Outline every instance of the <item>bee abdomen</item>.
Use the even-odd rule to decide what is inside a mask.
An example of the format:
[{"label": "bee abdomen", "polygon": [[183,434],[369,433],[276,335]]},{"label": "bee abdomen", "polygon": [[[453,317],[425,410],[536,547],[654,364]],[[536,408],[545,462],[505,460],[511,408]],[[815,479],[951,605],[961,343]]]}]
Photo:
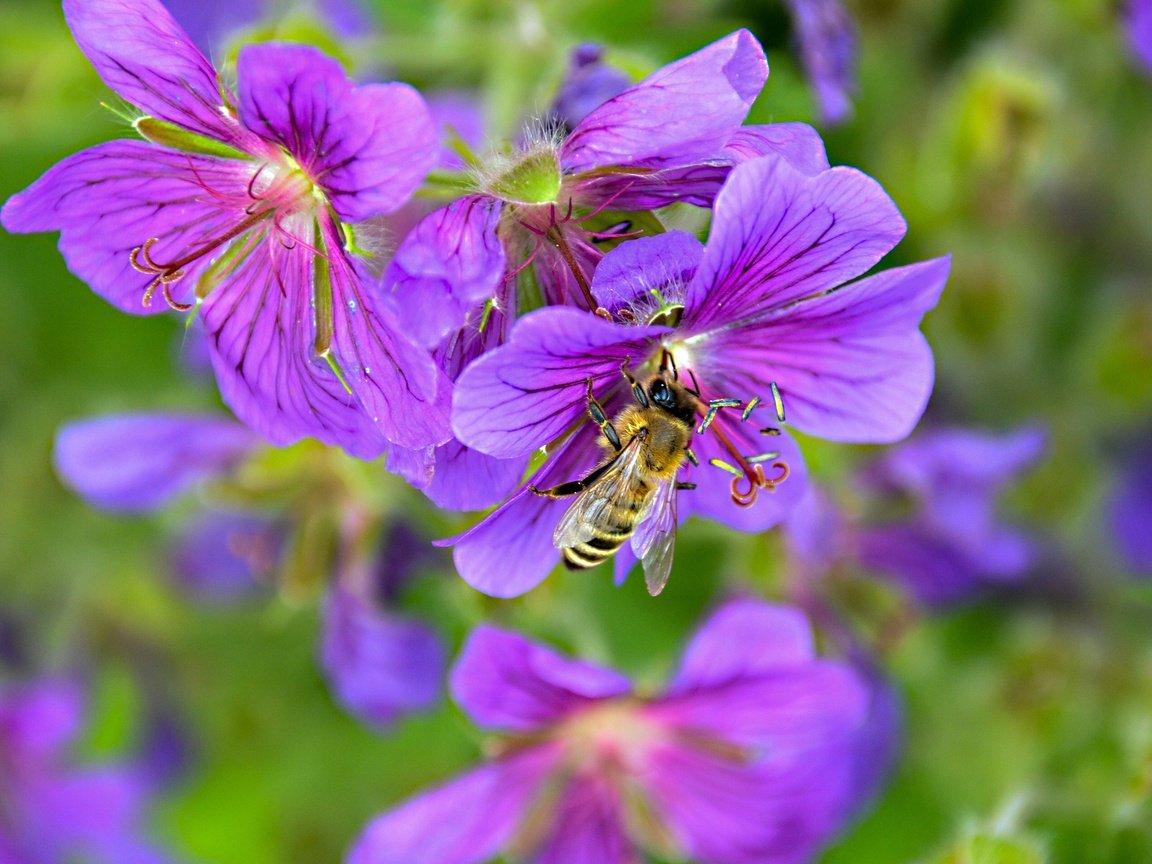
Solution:
[{"label": "bee abdomen", "polygon": [[603,530],[598,530],[593,538],[585,542],[563,550],[564,564],[569,569],[586,569],[598,565],[613,555],[633,533],[634,523],[624,524],[618,521]]}]

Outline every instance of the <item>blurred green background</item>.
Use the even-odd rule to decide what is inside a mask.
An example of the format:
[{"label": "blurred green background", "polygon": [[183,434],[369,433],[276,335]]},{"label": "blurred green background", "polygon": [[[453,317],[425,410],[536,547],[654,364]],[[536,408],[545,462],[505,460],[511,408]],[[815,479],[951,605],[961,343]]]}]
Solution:
[{"label": "blurred green background", "polygon": [[[1042,567],[1026,588],[942,615],[914,619],[882,657],[906,702],[905,745],[898,771],[874,810],[826,853],[828,864],[1039,862],[1138,864],[1152,860],[1152,589],[1124,571],[1107,530],[1106,504],[1132,452],[1152,439],[1152,81],[1128,53],[1116,5],[1106,0],[857,0],[847,3],[859,22],[860,76],[855,118],[825,135],[831,163],[855,165],[878,179],[901,207],[911,230],[888,264],[952,253],[954,275],[926,326],[939,371],[929,419],[1001,430],[1039,421],[1051,435],[1044,462],[1009,493],[1006,510],[1044,542]],[[192,754],[188,776],[158,803],[155,831],[183,859],[221,864],[307,864],[334,861],[373,813],[477,758],[482,740],[451,704],[375,734],[335,706],[315,662],[318,627],[314,591],[283,591],[225,610],[196,606],[170,584],[165,557],[172,531],[197,504],[189,501],[153,518],[113,517],[89,509],[55,480],[49,459],[57,425],[93,413],[217,406],[213,387],[178,366],[182,324],[173,317],[135,318],[115,311],[68,273],[50,235],[0,237],[0,617],[29,672],[86,665],[96,694],[84,752],[97,759],[123,753],[139,735],[147,706],[158,699],[175,708]],[[750,123],[815,118],[784,7],[764,0],[583,0],[415,2],[378,0],[381,37],[345,53],[348,60],[378,65],[422,88],[471,88],[484,100],[492,139],[514,134],[521,116],[546,107],[575,43],[601,42],[608,60],[640,76],[742,25],[751,28],[768,52],[772,75]],[[490,601],[462,585],[445,557],[410,598],[455,645],[481,619],[508,623],[656,683],[673,663],[684,636],[714,599],[738,588],[776,597],[786,579],[778,537],[734,537],[710,525],[681,531],[677,571],[667,592],[654,602],[635,579],[618,591],[603,574],[558,573],[522,600]],[[8,198],[65,155],[123,132],[121,123],[98,103],[108,94],[71,40],[56,2],[0,2],[0,198]],[[381,506],[417,511],[431,537],[452,533],[466,520],[433,512],[418,494],[380,473]],[[815,475],[841,485],[867,449],[804,442]],[[875,624],[876,608],[894,603],[886,588],[845,600],[850,614]]]}]

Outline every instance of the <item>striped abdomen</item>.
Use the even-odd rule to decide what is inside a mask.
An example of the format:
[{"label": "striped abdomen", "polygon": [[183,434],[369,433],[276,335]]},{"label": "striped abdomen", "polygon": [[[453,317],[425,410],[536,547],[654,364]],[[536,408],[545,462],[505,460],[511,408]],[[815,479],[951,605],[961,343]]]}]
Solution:
[{"label": "striped abdomen", "polygon": [[571,570],[586,569],[596,566],[612,556],[633,533],[645,505],[654,488],[642,479],[636,479],[631,486],[630,494],[615,502],[613,507],[605,512],[603,521],[599,524],[589,526],[594,536],[588,541],[563,549],[563,560],[566,567]]}]

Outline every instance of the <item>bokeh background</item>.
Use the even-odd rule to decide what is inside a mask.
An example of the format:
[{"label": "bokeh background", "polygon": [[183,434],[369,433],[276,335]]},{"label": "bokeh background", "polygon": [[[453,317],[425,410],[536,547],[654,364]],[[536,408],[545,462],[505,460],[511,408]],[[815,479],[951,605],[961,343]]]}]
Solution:
[{"label": "bokeh background", "polygon": [[[1043,429],[1048,444],[1033,469],[1011,478],[1002,501],[1003,518],[1032,532],[1042,551],[1025,579],[943,610],[918,610],[891,585],[850,572],[830,590],[829,601],[875,649],[901,696],[905,712],[900,761],[876,804],[822,859],[829,864],[911,862],[1152,863],[1152,576],[1120,553],[1112,530],[1117,492],[1152,452],[1152,78],[1128,47],[1120,6],[1106,0],[848,0],[859,27],[859,77],[853,116],[837,128],[821,127],[832,163],[856,166],[881,181],[911,226],[888,265],[952,253],[952,278],[924,327],[937,359],[937,386],[923,425]],[[134,318],[113,310],[67,272],[51,234],[0,238],[0,669],[13,680],[64,672],[83,678],[91,701],[79,761],[117,759],[154,747],[170,761],[170,781],[155,803],[152,833],[180,860],[221,864],[299,864],[336,861],[372,814],[475,759],[483,741],[450,702],[381,731],[364,727],[335,704],[317,663],[318,595],[328,574],[305,554],[281,581],[267,579],[237,602],[204,603],[172,577],[171,548],[180,527],[201,504],[190,498],[153,516],[102,515],[62,486],[52,468],[53,435],[61,422],[123,411],[217,408],[212,381],[190,373],[182,358],[183,324],[174,317]],[[378,0],[367,7],[379,34],[350,43],[297,20],[287,31],[339,52],[355,71],[399,77],[425,89],[473,90],[484,106],[489,139],[502,139],[547,107],[576,43],[599,42],[607,60],[638,77],[741,26],[751,28],[768,52],[772,76],[749,122],[819,121],[785,6],[771,0],[444,0]],[[657,684],[702,611],[728,592],[784,597],[794,581],[780,536],[742,537],[693,523],[680,533],[677,567],[666,594],[653,601],[636,578],[617,590],[604,573],[556,573],[524,599],[493,601],[464,586],[443,554],[420,557],[404,598],[453,646],[480,620],[507,623]],[[123,122],[99,105],[109,95],[71,40],[57,3],[4,1],[0,10],[0,198],[7,198],[67,154],[123,133]],[[371,466],[360,470],[377,512],[426,538],[455,533],[470,519],[439,512],[401,482]],[[880,451],[803,441],[814,475],[850,500],[857,469]]]}]

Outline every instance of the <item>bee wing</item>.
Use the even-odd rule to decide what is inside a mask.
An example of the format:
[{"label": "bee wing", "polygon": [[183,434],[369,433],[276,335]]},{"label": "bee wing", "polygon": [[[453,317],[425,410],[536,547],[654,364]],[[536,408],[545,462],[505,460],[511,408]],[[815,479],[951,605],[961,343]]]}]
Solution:
[{"label": "bee wing", "polygon": [[637,526],[632,539],[632,548],[644,567],[646,585],[650,594],[655,597],[664,589],[669,577],[673,560],[675,535],[678,521],[676,508],[677,496],[676,481],[672,480],[661,484],[653,495],[645,515]]},{"label": "bee wing", "polygon": [[615,458],[603,468],[602,472],[590,486],[578,494],[575,500],[565,513],[554,532],[554,547],[562,549],[576,546],[594,539],[595,526],[605,523],[607,514],[611,513],[620,499],[629,495],[629,488],[643,452],[639,438],[633,438]]}]

